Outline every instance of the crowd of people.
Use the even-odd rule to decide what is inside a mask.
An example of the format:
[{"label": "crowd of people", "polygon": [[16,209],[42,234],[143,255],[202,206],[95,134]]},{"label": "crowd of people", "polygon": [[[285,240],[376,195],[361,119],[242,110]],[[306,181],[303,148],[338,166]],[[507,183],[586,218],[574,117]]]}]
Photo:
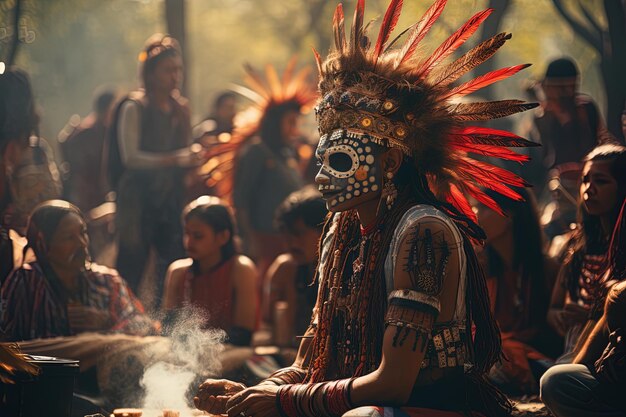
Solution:
[{"label": "crowd of people", "polygon": [[[450,100],[477,90],[472,80],[445,88],[489,57],[509,38],[498,34],[447,65],[441,60],[455,49],[445,42],[431,57],[419,56],[416,48],[446,3],[437,0],[395,53],[384,50],[402,2],[392,1],[374,46],[363,30],[363,2],[358,2],[350,37],[344,34],[342,5],[335,10],[333,50],[324,61],[316,52],[320,78],[319,87],[290,61],[281,78],[271,66],[265,75],[247,67],[244,93],[255,102],[248,106],[235,92],[220,93],[209,116],[193,127],[189,103],[179,92],[183,63],[179,43],[169,35],[151,35],[139,56],[141,88],[121,96],[115,91],[97,91],[93,112],[79,122],[67,123],[55,148],[39,135],[39,116],[27,72],[10,66],[0,76],[0,341],[16,343],[24,352],[81,359],[81,373],[96,370],[90,383],[80,379],[75,391],[90,394],[76,398],[75,416],[129,405],[105,389],[97,357],[104,351],[83,347],[91,341],[104,346],[103,335],[127,335],[138,348],[147,340],[168,339],[187,318],[200,316],[199,330],[222,329],[222,343],[246,353],[222,375],[213,375],[190,392],[188,402],[207,412],[235,416],[334,416],[431,415],[451,417],[466,412],[490,417],[510,414],[509,396],[538,395],[553,416],[625,416],[626,340],[626,110],[622,115],[623,132],[608,132],[595,102],[578,91],[581,76],[573,59],[552,60],[535,92],[541,105],[514,101],[450,104]],[[531,142],[509,132],[464,123],[488,120],[530,109]],[[320,139],[307,140],[299,123],[314,104]],[[508,161],[526,162],[529,154],[535,158],[518,176],[506,170]],[[476,27],[465,25],[455,35],[466,40]],[[489,10],[473,16],[473,24],[487,18]],[[277,347],[264,355],[258,346]],[[525,67],[510,67],[508,77]]]}]

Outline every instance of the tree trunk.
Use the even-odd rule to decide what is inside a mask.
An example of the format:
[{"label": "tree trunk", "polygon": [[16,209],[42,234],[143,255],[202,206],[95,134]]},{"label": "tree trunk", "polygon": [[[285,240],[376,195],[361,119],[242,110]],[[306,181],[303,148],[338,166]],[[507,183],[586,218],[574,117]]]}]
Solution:
[{"label": "tree trunk", "polygon": [[19,25],[21,16],[21,8],[22,4],[21,0],[16,0],[14,11],[13,26],[13,30],[12,37],[7,56],[5,57],[6,67],[9,67],[13,65],[15,61],[20,44],[20,29]]},{"label": "tree trunk", "polygon": [[612,134],[624,141],[621,125],[621,115],[626,105],[626,19],[625,8],[623,2],[618,0],[605,0],[604,5],[608,23],[608,32],[604,37],[604,48],[602,56],[602,71],[607,97],[607,127]]},{"label": "tree trunk", "polygon": [[168,33],[172,36],[179,42],[183,56],[184,63],[183,70],[183,81],[181,87],[182,94],[186,96],[187,77],[190,60],[186,50],[186,35],[185,0],[165,0],[165,17]]}]

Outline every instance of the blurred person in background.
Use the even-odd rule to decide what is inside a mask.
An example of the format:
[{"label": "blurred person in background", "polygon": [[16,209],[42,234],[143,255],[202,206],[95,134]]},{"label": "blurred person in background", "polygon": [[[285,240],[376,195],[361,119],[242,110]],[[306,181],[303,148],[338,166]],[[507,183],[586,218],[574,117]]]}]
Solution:
[{"label": "blurred person in background", "polygon": [[550,62],[541,85],[543,99],[534,119],[533,139],[542,144],[542,172],[532,179],[537,188],[540,195],[547,182],[547,171],[562,164],[577,163],[596,146],[615,139],[607,130],[597,106],[591,97],[579,93],[580,79],[580,73],[576,64],[571,58],[563,57]]},{"label": "blurred person in background", "polygon": [[547,325],[546,318],[550,295],[557,271],[557,266],[544,257],[544,245],[535,198],[530,190],[518,188],[517,192],[523,197],[524,201],[514,201],[489,190],[484,192],[500,206],[507,216],[502,216],[484,206],[479,206],[478,218],[487,236],[484,248],[478,253],[486,274],[492,308],[502,334],[504,353],[508,360],[495,365],[490,374],[490,379],[511,394],[538,393],[538,382],[541,375],[554,361],[548,358],[558,356],[562,343]]},{"label": "blurred person in background", "polygon": [[[230,140],[212,147],[210,152],[215,168],[209,169],[207,185],[214,186],[216,194],[232,200],[243,241],[244,251],[254,259],[262,279],[268,267],[284,249],[284,242],[274,223],[275,210],[290,193],[299,189],[303,183],[294,142],[302,135],[299,128],[301,114],[311,108],[317,97],[317,93],[313,85],[308,82],[309,66],[295,71],[296,60],[291,58],[281,78],[271,64],[266,67],[266,82],[263,75],[250,66],[246,66],[246,82],[250,88],[236,85],[235,90],[253,100],[254,104],[237,115],[237,126]],[[259,294],[263,285],[260,281]]]},{"label": "blurred person in background", "polygon": [[589,318],[597,318],[601,311],[606,295],[605,277],[604,273],[607,267],[607,253],[610,236],[617,219],[622,202],[626,194],[626,148],[620,145],[606,144],[597,147],[585,157],[579,196],[579,226],[568,243],[565,258],[558,275],[552,294],[547,317],[548,322],[560,335],[565,337],[564,354],[556,361],[560,363],[570,363],[576,353],[575,348],[583,329]]},{"label": "blurred person in background", "polygon": [[595,322],[591,333],[581,341],[582,347],[571,364],[558,365],[550,369],[541,379],[541,398],[555,417],[602,416],[626,416],[626,404],[623,395],[626,390],[626,208],[625,199],[612,236],[609,252],[609,268],[606,273],[606,285],[609,290],[603,308],[602,316]]},{"label": "blurred person in background", "polygon": [[178,260],[171,264],[167,273],[162,308],[166,314],[166,323],[172,322],[177,316],[188,314],[187,307],[197,308],[204,317],[204,328],[219,328],[226,331],[228,343],[239,346],[250,346],[252,333],[255,328],[258,298],[256,290],[257,272],[254,263],[247,257],[238,253],[235,244],[235,224],[230,209],[217,197],[201,196],[186,207],[183,214],[184,226],[184,245],[188,258]]},{"label": "blurred person in background", "polygon": [[[280,231],[284,234],[287,244],[287,251],[277,257],[269,268],[265,279],[264,316],[265,321],[273,326],[274,343],[285,346],[298,346],[297,336],[303,335],[307,329],[317,297],[318,283],[314,280],[317,261],[318,244],[327,212],[326,205],[319,192],[314,186],[308,186],[289,195],[277,209],[276,222]],[[280,305],[285,310],[279,314],[276,309]],[[281,335],[280,340],[276,340],[277,335]]]},{"label": "blurred person in background", "polygon": [[65,128],[59,135],[59,142],[64,164],[63,169],[65,177],[64,186],[64,194],[66,199],[76,205],[81,211],[85,213],[103,203],[108,192],[103,176],[102,159],[103,149],[107,133],[111,122],[112,112],[116,96],[115,91],[108,89],[96,91],[92,112],[88,115],[74,128],[68,133]]},{"label": "blurred person in background", "polygon": [[39,117],[29,77],[25,71],[11,66],[0,73],[0,149],[0,232],[0,285],[4,280],[9,272],[22,264],[22,249],[25,243],[19,235],[24,233],[28,215],[35,206],[46,199],[59,197],[61,192],[61,183],[49,146],[39,135]]},{"label": "blurred person in background", "polygon": [[178,88],[181,82],[183,62],[178,42],[169,35],[155,34],[147,40],[145,48],[139,57],[143,87],[125,97],[117,107],[112,125],[108,151],[109,177],[117,194],[116,228],[119,241],[119,248],[116,266],[121,275],[126,277],[131,288],[136,291],[145,272],[151,249],[155,251],[155,274],[154,281],[156,306],[160,299],[167,265],[184,255],[182,244],[182,227],[179,220],[184,204],[184,188],[183,181],[186,169],[197,166],[205,162],[204,154],[200,145],[191,145],[190,111],[185,98],[180,96]]},{"label": "blurred person in background", "polygon": [[7,277],[0,294],[2,308],[0,319],[4,341],[18,341],[59,336],[68,336],[87,331],[116,332],[141,335],[157,333],[160,326],[145,315],[142,306],[122,278],[114,271],[90,262],[88,250],[88,238],[84,217],[77,207],[68,202],[60,200],[50,200],[36,207],[29,220],[27,230],[28,248],[33,250],[37,260],[24,264]]},{"label": "blurred person in background", "polygon": [[193,128],[193,139],[202,143],[206,140],[214,140],[223,133],[231,134],[234,127],[234,119],[236,114],[237,94],[231,91],[224,91],[217,96],[213,104],[213,108],[210,114],[200,123]]}]

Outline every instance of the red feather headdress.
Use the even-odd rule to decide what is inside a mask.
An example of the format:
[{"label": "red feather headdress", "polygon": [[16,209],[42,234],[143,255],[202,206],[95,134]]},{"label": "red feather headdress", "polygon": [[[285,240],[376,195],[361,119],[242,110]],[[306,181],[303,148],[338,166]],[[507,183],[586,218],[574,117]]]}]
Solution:
[{"label": "red feather headdress", "polygon": [[235,128],[233,134],[224,142],[218,142],[209,148],[209,161],[200,168],[199,174],[207,177],[206,185],[214,190],[214,193],[223,198],[227,199],[231,196],[233,183],[233,174],[236,155],[241,147],[258,132],[263,117],[271,108],[289,103],[296,103],[303,113],[311,109],[319,97],[318,93],[314,86],[309,80],[311,68],[306,66],[296,71],[296,60],[294,56],[288,63],[283,73],[279,76],[276,68],[268,64],[265,68],[264,74],[249,65],[244,65],[245,73],[244,81],[247,86],[235,85],[231,89],[252,101],[253,105],[241,112],[235,117]]},{"label": "red feather headdress", "polygon": [[437,0],[418,22],[408,29],[407,39],[401,47],[392,48],[398,39],[388,42],[400,15],[403,0],[392,0],[384,16],[376,43],[372,47],[363,27],[364,0],[357,0],[349,41],[345,34],[342,4],[337,5],[333,20],[335,47],[323,63],[319,54],[314,50],[321,79],[319,84],[322,97],[316,109],[321,135],[343,128],[365,132],[381,145],[397,148],[414,160],[417,169],[424,173],[434,194],[452,205],[475,223],[476,218],[467,199],[469,195],[502,214],[501,208],[480,188],[488,188],[513,199],[522,200],[521,196],[510,187],[522,187],[527,185],[522,178],[500,167],[472,158],[470,153],[519,162],[528,161],[528,156],[507,149],[511,147],[526,147],[537,145],[506,131],[474,126],[465,126],[466,122],[491,120],[534,108],[537,104],[511,100],[457,104],[451,100],[470,94],[515,74],[529,65],[519,65],[496,70],[455,86],[451,84],[492,56],[512,35],[500,33],[474,47],[458,59],[444,65],[444,60],[465,42],[491,13],[490,9],[477,13],[440,45],[431,55],[425,57],[415,54],[421,42],[444,9],[447,0]]}]

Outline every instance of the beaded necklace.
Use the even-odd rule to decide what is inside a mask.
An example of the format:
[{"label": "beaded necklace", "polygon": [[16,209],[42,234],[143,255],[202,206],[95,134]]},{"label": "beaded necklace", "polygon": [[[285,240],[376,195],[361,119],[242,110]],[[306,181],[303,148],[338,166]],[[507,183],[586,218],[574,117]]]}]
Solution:
[{"label": "beaded necklace", "polygon": [[322,272],[320,287],[320,294],[323,300],[320,306],[318,327],[313,343],[313,359],[307,377],[307,382],[318,382],[334,378],[356,377],[372,371],[378,367],[382,354],[382,341],[384,330],[384,316],[386,309],[386,289],[384,275],[384,263],[387,252],[382,248],[388,248],[396,226],[403,215],[413,203],[406,200],[398,201],[393,209],[367,228],[361,228],[356,211],[348,211],[340,215],[332,240],[329,258]]}]

